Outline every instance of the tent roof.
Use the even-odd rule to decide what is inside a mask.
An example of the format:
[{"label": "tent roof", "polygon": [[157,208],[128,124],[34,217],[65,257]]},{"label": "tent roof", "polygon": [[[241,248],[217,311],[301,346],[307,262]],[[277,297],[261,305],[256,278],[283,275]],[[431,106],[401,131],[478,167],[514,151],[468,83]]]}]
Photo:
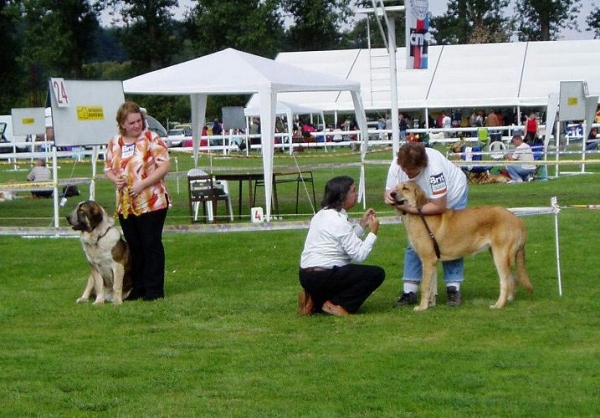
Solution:
[{"label": "tent roof", "polygon": [[[397,48],[398,109],[510,106],[546,106],[550,93],[559,93],[560,81],[571,80],[583,80],[587,82],[590,95],[600,95],[600,84],[595,61],[589,57],[600,56],[600,40],[568,41],[432,46],[428,48],[429,68],[425,70],[406,69],[406,48]],[[360,83],[363,102],[366,110],[377,110],[390,109],[390,96],[389,57],[385,49],[355,49],[285,53],[279,54],[275,61],[350,79]],[[278,98],[287,102],[318,107],[326,111],[352,111],[353,105],[349,92],[318,92],[309,94],[301,93],[282,93]],[[247,106],[254,106],[257,99],[254,95]]]},{"label": "tent roof", "polygon": [[360,84],[355,81],[314,72],[308,69],[302,69],[291,65],[228,48],[218,52],[128,79],[122,83],[125,93],[170,95],[209,94],[250,94],[262,91],[285,92],[295,92],[341,90],[360,91]]}]

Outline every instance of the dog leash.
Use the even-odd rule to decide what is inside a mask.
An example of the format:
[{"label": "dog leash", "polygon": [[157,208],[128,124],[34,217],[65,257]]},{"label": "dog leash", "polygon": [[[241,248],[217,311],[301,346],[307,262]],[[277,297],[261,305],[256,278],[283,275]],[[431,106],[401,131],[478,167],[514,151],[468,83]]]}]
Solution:
[{"label": "dog leash", "polygon": [[441,255],[441,254],[438,243],[435,237],[430,229],[422,212],[420,208],[417,208],[419,214],[426,228],[433,243],[433,244],[437,259],[440,259]]}]

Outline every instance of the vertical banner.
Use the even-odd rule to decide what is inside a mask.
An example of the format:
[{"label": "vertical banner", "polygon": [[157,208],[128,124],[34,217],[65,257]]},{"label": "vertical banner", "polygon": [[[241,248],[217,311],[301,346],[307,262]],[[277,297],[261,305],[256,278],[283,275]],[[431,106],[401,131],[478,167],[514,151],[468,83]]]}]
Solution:
[{"label": "vertical banner", "polygon": [[405,1],[406,33],[407,69],[428,69],[428,48],[430,36],[429,33],[429,16],[428,0],[410,0]]}]

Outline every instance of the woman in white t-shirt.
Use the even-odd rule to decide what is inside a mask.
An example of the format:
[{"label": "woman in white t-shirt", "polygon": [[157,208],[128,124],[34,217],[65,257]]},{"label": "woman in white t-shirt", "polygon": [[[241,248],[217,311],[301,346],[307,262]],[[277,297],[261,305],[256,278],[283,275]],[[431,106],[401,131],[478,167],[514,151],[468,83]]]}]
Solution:
[{"label": "woman in white t-shirt", "polygon": [[[398,206],[391,194],[400,182],[413,181],[426,193],[428,201],[420,210],[423,215],[436,215],[442,213],[447,209],[463,209],[467,206],[468,190],[466,177],[462,170],[446,158],[438,151],[415,142],[408,142],[401,147],[396,158],[392,162],[388,172],[384,197],[386,203],[395,206],[400,210],[410,213],[417,213],[416,208],[403,205]],[[405,253],[403,280],[403,291],[396,303],[396,307],[416,304],[418,287],[422,277],[422,267],[420,259],[409,243]],[[463,302],[459,287],[464,279],[464,261],[460,259],[442,262],[447,293],[447,306],[458,306]]]}]

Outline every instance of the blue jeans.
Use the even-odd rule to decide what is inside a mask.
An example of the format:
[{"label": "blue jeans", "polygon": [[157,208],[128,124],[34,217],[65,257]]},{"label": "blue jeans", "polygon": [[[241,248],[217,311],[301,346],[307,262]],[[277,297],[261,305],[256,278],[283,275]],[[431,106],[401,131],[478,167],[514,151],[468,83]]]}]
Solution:
[{"label": "blue jeans", "polygon": [[[403,281],[407,281],[420,283],[422,278],[422,264],[420,259],[414,250],[409,244],[406,249],[405,254]],[[444,273],[444,283],[457,282],[462,282],[464,279],[464,258],[454,260],[444,261],[443,260],[442,265]],[[467,207],[468,193],[466,190],[465,193],[459,202],[448,209],[463,209]]]},{"label": "blue jeans", "polygon": [[535,173],[535,169],[525,169],[520,166],[511,165],[507,165],[506,168],[508,172],[511,179],[515,181],[524,180],[526,180],[527,176]]}]

